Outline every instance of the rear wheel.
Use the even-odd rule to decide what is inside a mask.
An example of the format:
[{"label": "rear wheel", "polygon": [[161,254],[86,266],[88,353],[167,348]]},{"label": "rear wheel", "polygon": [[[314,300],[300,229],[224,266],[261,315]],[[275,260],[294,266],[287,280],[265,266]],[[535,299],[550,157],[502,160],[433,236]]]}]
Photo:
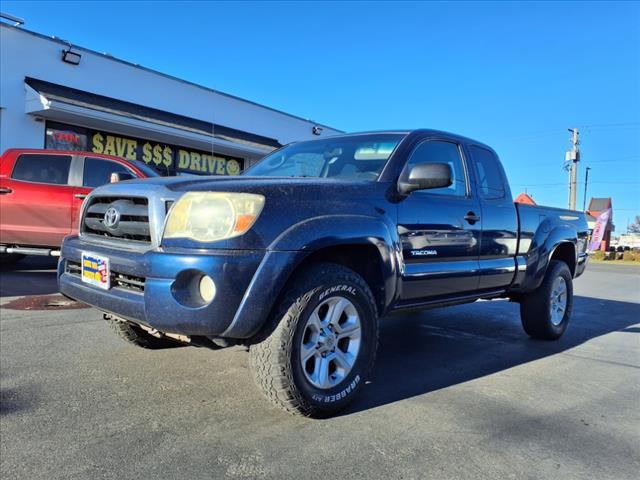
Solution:
[{"label": "rear wheel", "polygon": [[174,341],[165,337],[163,338],[159,338],[152,335],[140,327],[130,323],[119,321],[109,318],[105,318],[114,332],[121,338],[127,342],[138,347],[149,349],[158,349],[173,348],[183,346],[180,342]]},{"label": "rear wheel", "polygon": [[280,407],[297,414],[315,417],[326,417],[336,413],[352,402],[369,377],[376,353],[378,332],[376,306],[370,289],[364,280],[352,270],[333,264],[320,264],[313,267],[292,283],[271,320],[271,327],[261,340],[250,347],[251,365],[255,380],[267,398]]},{"label": "rear wheel", "polygon": [[555,340],[561,337],[566,329],[571,315],[573,300],[573,289],[571,272],[565,262],[551,261],[542,284],[535,290],[522,298],[520,305],[521,318],[523,327],[527,334],[535,338],[549,340]]}]

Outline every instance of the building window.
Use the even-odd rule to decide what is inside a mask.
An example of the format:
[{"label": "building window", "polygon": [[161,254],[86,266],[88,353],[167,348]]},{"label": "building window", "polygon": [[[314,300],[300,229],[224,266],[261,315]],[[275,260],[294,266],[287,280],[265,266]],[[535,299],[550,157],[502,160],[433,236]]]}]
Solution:
[{"label": "building window", "polygon": [[74,128],[61,125],[52,124],[48,123],[46,130],[45,148],[54,150],[77,151],[85,151],[87,148],[87,134]]},{"label": "building window", "polygon": [[45,148],[50,150],[83,151],[113,156],[132,161],[137,160],[142,162],[162,175],[190,174],[201,175],[238,175],[243,171],[245,161],[241,158],[169,144],[80,127],[53,122],[46,122]]}]

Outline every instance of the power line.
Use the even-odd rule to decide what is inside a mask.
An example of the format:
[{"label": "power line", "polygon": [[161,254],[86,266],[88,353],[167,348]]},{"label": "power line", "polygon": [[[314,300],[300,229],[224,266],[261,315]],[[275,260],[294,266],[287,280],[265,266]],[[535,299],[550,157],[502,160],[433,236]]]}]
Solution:
[{"label": "power line", "polygon": [[567,183],[554,183],[534,184],[521,184],[513,183],[510,185],[515,186],[528,188],[526,187],[557,187],[561,186],[566,187]]},{"label": "power line", "polygon": [[636,154],[635,155],[631,155],[623,157],[619,157],[614,159],[594,160],[590,160],[586,162],[588,163],[605,163],[626,162],[632,162],[637,160],[635,159],[640,159],[640,155]]},{"label": "power line", "polygon": [[[640,181],[590,181],[589,184],[601,184],[622,185],[640,185]],[[546,183],[532,184],[528,183],[524,184],[516,183],[512,183],[513,186],[537,187],[556,186],[566,186],[566,183]]]},{"label": "power line", "polygon": [[582,125],[578,127],[580,128],[602,128],[617,127],[621,127],[640,126],[640,122],[628,122],[626,123],[618,123],[602,124]]},{"label": "power line", "polygon": [[[580,160],[586,164],[599,163],[614,163],[621,162],[619,163],[630,162],[628,163],[640,161],[640,154],[635,154],[626,156],[609,159],[595,160]],[[552,163],[557,163],[557,159],[550,158],[546,158],[538,162],[543,164]],[[507,158],[503,160],[508,163],[509,159]]]},{"label": "power line", "polygon": [[625,185],[633,185],[640,184],[640,181],[593,181],[589,183],[593,183],[604,184]]},{"label": "power line", "polygon": [[[554,135],[561,135],[565,129],[559,127],[554,129],[535,131],[524,133],[520,133],[516,135],[505,137],[504,140],[508,141],[525,140],[536,139],[547,136]],[[579,125],[578,128],[590,130],[597,129],[613,130],[618,129],[622,129],[634,127],[640,127],[640,122],[627,122],[625,123],[593,124],[589,125]]]}]

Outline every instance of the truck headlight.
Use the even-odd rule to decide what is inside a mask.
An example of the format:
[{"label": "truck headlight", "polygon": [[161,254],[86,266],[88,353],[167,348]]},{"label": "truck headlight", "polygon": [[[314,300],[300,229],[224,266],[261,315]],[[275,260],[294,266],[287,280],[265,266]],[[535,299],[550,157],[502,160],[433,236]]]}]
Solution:
[{"label": "truck headlight", "polygon": [[248,231],[255,222],[263,208],[265,199],[262,195],[245,193],[223,192],[188,192],[176,201],[169,212],[165,227],[163,238],[187,238],[202,242],[210,242],[232,238],[242,235]]}]

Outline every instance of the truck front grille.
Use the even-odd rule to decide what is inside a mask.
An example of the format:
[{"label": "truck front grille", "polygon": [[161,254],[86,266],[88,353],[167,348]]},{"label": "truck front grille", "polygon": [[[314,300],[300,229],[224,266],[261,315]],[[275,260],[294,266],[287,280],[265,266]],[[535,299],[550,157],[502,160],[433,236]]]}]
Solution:
[{"label": "truck front grille", "polygon": [[[119,288],[139,293],[143,293],[145,288],[145,278],[126,274],[115,271],[110,271],[110,283],[112,288]],[[80,263],[66,260],[65,267],[65,273],[81,278],[81,267]]]},{"label": "truck front grille", "polygon": [[147,243],[151,243],[151,236],[149,222],[148,199],[140,197],[108,197],[93,197],[85,210],[84,217],[82,223],[84,233],[110,238],[127,240]]}]

